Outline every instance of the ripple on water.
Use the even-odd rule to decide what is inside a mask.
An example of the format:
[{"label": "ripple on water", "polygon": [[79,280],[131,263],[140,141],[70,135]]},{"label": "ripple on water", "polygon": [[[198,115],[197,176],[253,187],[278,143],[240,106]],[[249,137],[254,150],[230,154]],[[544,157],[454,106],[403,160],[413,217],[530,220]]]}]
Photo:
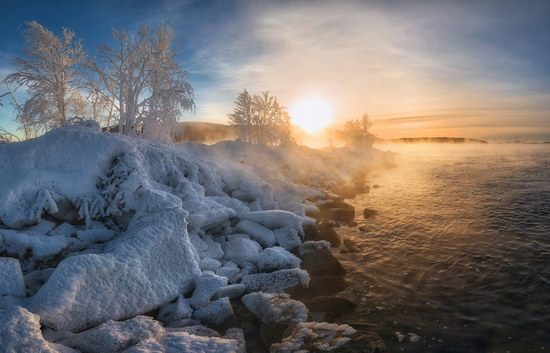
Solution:
[{"label": "ripple on water", "polygon": [[[368,295],[350,319],[367,320],[376,324],[390,351],[421,352],[540,352],[550,348],[550,146],[525,145],[507,146],[476,145],[472,146],[397,146],[400,153],[398,167],[372,181],[383,186],[351,201],[359,212],[366,208],[378,211],[376,217],[358,222],[365,231],[354,228],[342,228],[342,235],[354,238],[365,253],[342,260],[351,271],[350,280],[356,284],[352,289]],[[416,333],[421,337],[418,342],[398,341],[395,331]]]}]

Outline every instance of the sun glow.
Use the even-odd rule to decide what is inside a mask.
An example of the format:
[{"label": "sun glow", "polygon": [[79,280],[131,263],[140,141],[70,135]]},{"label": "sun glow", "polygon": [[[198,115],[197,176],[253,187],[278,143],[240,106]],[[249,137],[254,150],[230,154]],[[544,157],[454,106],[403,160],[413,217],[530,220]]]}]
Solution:
[{"label": "sun glow", "polygon": [[333,115],[332,108],[328,102],[321,99],[313,98],[309,99],[303,100],[294,106],[290,113],[292,118],[293,123],[309,133],[315,133],[328,126],[332,123]]}]

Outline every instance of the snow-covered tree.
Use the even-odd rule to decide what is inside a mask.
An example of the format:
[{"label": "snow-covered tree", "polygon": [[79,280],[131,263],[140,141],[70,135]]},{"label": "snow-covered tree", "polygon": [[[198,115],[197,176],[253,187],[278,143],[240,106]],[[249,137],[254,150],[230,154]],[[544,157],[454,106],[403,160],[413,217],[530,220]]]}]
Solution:
[{"label": "snow-covered tree", "polygon": [[235,101],[235,107],[233,113],[229,115],[229,122],[235,129],[239,139],[249,143],[252,143],[253,123],[255,114],[253,98],[246,89],[240,93]]},{"label": "snow-covered tree", "polygon": [[136,34],[129,34],[123,31],[113,30],[113,37],[117,43],[115,47],[104,45],[99,48],[98,62],[89,64],[97,74],[102,84],[102,89],[106,96],[110,97],[118,114],[119,120],[119,132],[126,134],[132,134],[137,125],[143,124],[145,134],[150,137],[157,138],[161,137],[172,124],[177,121],[180,115],[185,111],[194,109],[193,89],[187,81],[187,73],[176,60],[177,50],[174,45],[175,33],[168,27],[163,24],[153,33],[148,26],[142,26]]},{"label": "snow-covered tree", "polygon": [[373,142],[374,144],[375,137],[370,131],[372,123],[367,113],[364,113],[360,119],[352,119],[347,121],[344,125],[344,132],[349,144],[356,145],[358,144],[372,146]]},{"label": "snow-covered tree", "polygon": [[46,131],[54,127],[67,125],[70,101],[76,99],[79,89],[82,87],[80,65],[84,60],[86,55],[80,40],[76,37],[75,33],[66,28],[63,29],[62,34],[58,36],[37,22],[33,21],[25,24],[24,35],[26,46],[23,57],[14,57],[11,62],[16,71],[6,76],[2,83],[9,85],[13,85],[15,90],[22,87],[28,91],[29,99],[18,110],[17,120],[27,129]]},{"label": "snow-covered tree", "polygon": [[264,92],[260,95],[250,95],[246,89],[240,93],[235,102],[234,112],[229,115],[229,122],[236,130],[239,139],[248,143],[271,145],[276,145],[293,142],[291,134],[291,119],[285,107],[280,105],[277,98],[270,95],[268,91]]}]

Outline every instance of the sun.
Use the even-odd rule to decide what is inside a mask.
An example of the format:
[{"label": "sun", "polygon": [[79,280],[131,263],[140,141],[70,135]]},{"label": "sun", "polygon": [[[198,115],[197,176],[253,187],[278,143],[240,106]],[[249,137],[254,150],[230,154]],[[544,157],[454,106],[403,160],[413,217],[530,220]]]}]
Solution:
[{"label": "sun", "polygon": [[293,123],[309,133],[315,133],[328,126],[332,123],[333,117],[332,107],[327,101],[317,98],[309,98],[301,101],[292,108],[290,113],[292,118]]}]

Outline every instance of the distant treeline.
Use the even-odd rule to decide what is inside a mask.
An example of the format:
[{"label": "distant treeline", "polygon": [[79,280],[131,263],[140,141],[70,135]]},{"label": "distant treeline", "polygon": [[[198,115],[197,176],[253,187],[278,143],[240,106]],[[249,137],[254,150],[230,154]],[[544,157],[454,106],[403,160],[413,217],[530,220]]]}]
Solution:
[{"label": "distant treeline", "polygon": [[483,140],[467,138],[442,137],[441,137],[420,137],[416,138],[409,138],[387,139],[377,139],[375,143],[434,143],[457,144],[472,143],[483,144],[487,144],[488,142]]}]

